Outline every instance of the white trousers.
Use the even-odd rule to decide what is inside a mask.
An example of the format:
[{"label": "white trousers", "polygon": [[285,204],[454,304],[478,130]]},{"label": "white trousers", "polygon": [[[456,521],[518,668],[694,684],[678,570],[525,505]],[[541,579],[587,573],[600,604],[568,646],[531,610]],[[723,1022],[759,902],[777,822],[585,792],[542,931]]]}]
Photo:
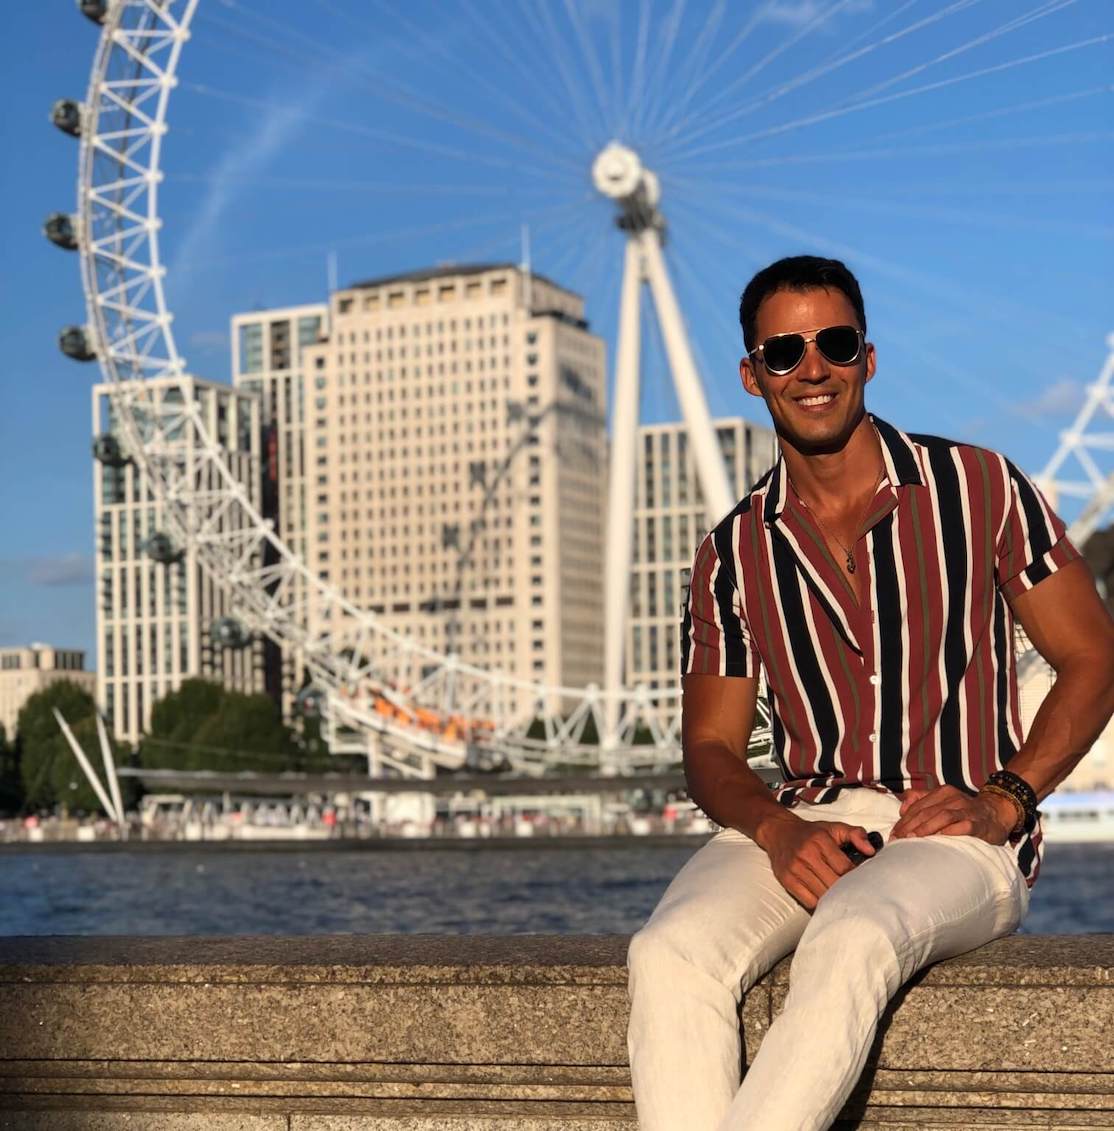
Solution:
[{"label": "white trousers", "polygon": [[[847,790],[828,805],[800,803],[792,811],[807,820],[839,820],[881,832],[888,842],[878,854],[839,878],[810,914],[777,883],[764,850],[736,829],[724,828],[693,854],[671,882],[646,924],[632,936],[627,959],[631,1008],[628,1047],[640,1131],[819,1131],[831,1126],[861,1074],[882,1012],[899,987],[924,965],[959,954],[1016,929],[1029,907],[1029,891],[1010,851],[973,837],[939,835],[889,842],[889,832],[899,816],[899,798],[864,788]],[[794,948],[788,996],[743,1079],[739,1006],[756,980]]]}]

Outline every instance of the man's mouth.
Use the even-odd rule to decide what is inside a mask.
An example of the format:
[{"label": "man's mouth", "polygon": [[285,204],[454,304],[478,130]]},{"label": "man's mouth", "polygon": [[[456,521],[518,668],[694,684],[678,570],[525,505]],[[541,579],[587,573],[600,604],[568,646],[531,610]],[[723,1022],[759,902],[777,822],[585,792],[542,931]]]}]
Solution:
[{"label": "man's mouth", "polygon": [[804,408],[821,408],[831,403],[835,398],[835,393],[824,393],[805,396],[796,399],[796,403]]}]

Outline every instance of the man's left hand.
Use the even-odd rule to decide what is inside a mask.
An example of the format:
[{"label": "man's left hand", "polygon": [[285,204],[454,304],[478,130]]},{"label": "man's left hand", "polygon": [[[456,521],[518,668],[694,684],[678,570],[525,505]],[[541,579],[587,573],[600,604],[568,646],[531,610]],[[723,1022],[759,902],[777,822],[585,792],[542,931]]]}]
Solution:
[{"label": "man's left hand", "polygon": [[1016,811],[1009,799],[985,794],[971,796],[950,785],[944,785],[931,790],[911,789],[902,794],[901,817],[890,832],[890,840],[939,834],[975,836],[992,844],[1000,845],[1005,843],[1016,821]]}]

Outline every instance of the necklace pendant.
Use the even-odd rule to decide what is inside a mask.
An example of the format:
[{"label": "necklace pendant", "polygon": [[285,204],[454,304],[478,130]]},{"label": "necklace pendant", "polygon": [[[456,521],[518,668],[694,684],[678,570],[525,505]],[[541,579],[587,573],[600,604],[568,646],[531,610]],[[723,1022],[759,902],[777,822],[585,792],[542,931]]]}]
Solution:
[{"label": "necklace pendant", "polygon": [[848,551],[846,555],[846,566],[848,573],[852,574],[857,570],[852,551]]}]

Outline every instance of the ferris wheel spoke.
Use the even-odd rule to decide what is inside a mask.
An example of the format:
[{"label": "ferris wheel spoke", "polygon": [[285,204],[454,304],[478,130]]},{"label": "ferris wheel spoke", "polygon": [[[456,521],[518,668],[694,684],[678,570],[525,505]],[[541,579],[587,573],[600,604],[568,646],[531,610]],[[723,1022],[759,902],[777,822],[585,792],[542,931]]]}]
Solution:
[{"label": "ferris wheel spoke", "polygon": [[670,65],[680,34],[680,28],[686,10],[687,0],[676,0],[663,34],[660,47],[647,84],[651,97],[645,102],[645,113],[637,119],[636,125],[640,133],[648,133],[651,122],[657,119],[663,103],[668,97],[668,92],[671,86],[668,79]]},{"label": "ferris wheel spoke", "polygon": [[925,71],[993,41],[1078,2],[1078,0],[1047,0],[1042,5],[992,30],[904,71],[860,92],[855,99],[869,98]]},{"label": "ferris wheel spoke", "polygon": [[[548,84],[538,82],[539,70],[528,67],[523,61],[525,54],[520,48],[508,43],[501,33],[499,23],[477,13],[472,0],[459,0],[461,9],[467,16],[473,31],[481,35],[487,43],[493,45],[502,58],[527,84],[527,88],[535,95],[544,99],[555,119],[562,122],[567,121],[567,108],[551,94]],[[508,18],[505,22],[509,24],[511,5],[505,11]],[[581,138],[581,144],[587,140]]]},{"label": "ferris wheel spoke", "polygon": [[431,34],[420,24],[406,16],[402,11],[392,7],[384,0],[372,0],[376,7],[389,18],[397,21],[411,32],[422,45],[425,53],[446,59],[454,69],[495,96],[500,105],[523,120],[533,131],[550,137],[567,149],[571,145],[575,148],[577,142],[571,134],[559,133],[548,123],[526,109],[521,100],[511,96],[504,87],[497,86],[482,71],[468,65],[461,57],[461,53],[452,51],[439,39]]},{"label": "ferris wheel spoke", "polygon": [[[956,0],[937,12],[918,20],[867,45],[846,53],[830,62],[814,68],[782,84],[762,97],[705,122],[699,131],[687,134],[687,140],[694,140],[732,121],[766,107],[778,99],[874,52],[889,46],[983,0]],[[748,72],[701,109],[700,116],[705,119],[731,94],[749,80],[753,72]],[[677,124],[670,133],[677,134],[690,130],[697,119],[696,114]]]},{"label": "ferris wheel spoke", "polygon": [[[861,150],[848,150],[809,154],[796,153],[788,155],[708,163],[684,167],[695,173],[751,173],[757,169],[790,167],[798,165],[891,160],[903,160],[910,157],[939,157],[974,152],[999,152],[1048,146],[1055,147],[1104,143],[1114,139],[1114,131],[1089,131],[1077,133],[1058,133],[1006,139],[934,144],[910,147],[893,146]],[[706,188],[717,183],[709,179],[693,181],[690,177],[688,182]],[[730,188],[737,187],[736,180],[720,183]]]},{"label": "ferris wheel spoke", "polygon": [[818,205],[833,209],[847,209],[933,220],[951,224],[1050,232],[1058,234],[1083,235],[1095,239],[1108,239],[1114,236],[1114,226],[1089,224],[1073,220],[1004,215],[999,212],[982,212],[964,208],[944,208],[927,204],[859,195],[842,191],[837,196],[794,189],[749,184],[744,188],[724,186],[722,190],[724,202],[762,197],[788,202]]},{"label": "ferris wheel spoke", "polygon": [[952,77],[891,94],[850,103],[838,108],[804,117],[728,141],[711,143],[672,154],[675,160],[688,160],[705,153],[716,152],[749,144],[843,117],[855,113],[1003,72],[1010,71],[1036,62],[1110,42],[1114,37],[1111,33],[1087,38]]},{"label": "ferris wheel spoke", "polygon": [[1114,92],[1114,85],[1103,84],[1074,91],[1043,97],[958,117],[909,127],[905,129],[875,135],[873,139],[875,143],[912,137],[945,129],[950,130],[977,122],[993,120],[1037,109],[1042,109]]},{"label": "ferris wheel spoke", "polygon": [[[410,196],[469,196],[493,198],[509,198],[549,191],[547,184],[530,185],[516,191],[507,186],[501,186],[455,183],[378,181],[340,178],[298,178],[262,175],[240,175],[175,173],[166,175],[167,182],[211,184],[220,183],[231,183],[296,190],[377,192]],[[145,218],[136,215],[137,222],[143,223]]]},{"label": "ferris wheel spoke", "polygon": [[567,40],[561,33],[554,19],[547,0],[523,0],[523,4],[532,4],[531,10],[535,21],[540,21],[546,29],[556,71],[562,83],[581,128],[581,138],[589,150],[593,150],[601,129],[606,137],[607,125],[600,107],[593,107],[583,90],[577,76],[573,53]]},{"label": "ferris wheel spoke", "polygon": [[598,54],[586,25],[585,18],[577,0],[563,0],[565,11],[574,30],[600,110],[604,112],[605,124],[610,135],[614,136],[619,124],[618,106],[610,100]]},{"label": "ferris wheel spoke", "polygon": [[[467,163],[484,165],[542,178],[551,178],[554,173],[517,162],[422,139],[415,136],[320,115],[300,115],[300,121],[375,139],[418,151],[455,158]],[[206,96],[259,109],[273,111],[282,109],[278,104],[262,99],[220,90],[204,84],[182,83],[182,87]],[[553,167],[562,171],[581,173],[580,167],[570,162],[554,162]]]},{"label": "ferris wheel spoke", "polygon": [[[682,96],[682,100],[676,111],[663,123],[662,130],[668,136],[684,127],[676,122],[680,115],[686,111],[696,96],[718,72],[725,62],[734,57],[743,44],[750,38],[756,28],[762,24],[766,14],[763,6],[756,6],[747,21],[718,58],[705,69],[702,74],[698,75]],[[695,113],[688,118],[682,119],[685,127],[698,115]],[[705,112],[703,107],[699,113]]]},{"label": "ferris wheel spoke", "polygon": [[639,0],[634,52],[623,130],[625,136],[635,132],[637,120],[644,100],[650,24],[650,0]]},{"label": "ferris wheel spoke", "polygon": [[313,52],[317,61],[327,67],[341,67],[376,97],[442,122],[515,146],[549,163],[579,168],[570,158],[562,161],[548,148],[529,139],[489,125],[472,117],[462,115],[452,108],[414,91],[396,79],[391,79],[360,64],[349,55],[313,41],[300,41],[299,49],[295,50],[273,40],[249,33],[235,22],[209,15],[209,21],[226,30],[255,40],[274,52],[291,59],[300,73],[304,71],[306,51]]},{"label": "ferris wheel spoke", "polygon": [[[686,60],[680,62],[676,69],[675,81],[667,85],[663,73],[659,79],[661,92],[644,123],[644,131],[653,138],[666,129],[658,120],[663,118],[667,121],[682,110],[695,93],[697,80],[704,72],[708,54],[714,43],[726,10],[726,0],[718,0],[711,12],[706,18]],[[680,89],[677,98],[671,97],[666,91],[672,91],[675,87]]]},{"label": "ferris wheel spoke", "polygon": [[1020,317],[1028,324],[1054,325],[1065,332],[1074,333],[1078,328],[1073,322],[1048,311],[1038,311],[1023,307],[998,294],[991,294],[958,288],[948,281],[888,260],[790,223],[778,216],[734,203],[728,206],[714,199],[706,204],[710,211],[717,208],[725,210],[730,218],[747,220],[753,224],[803,242],[821,252],[849,260],[925,293],[945,309],[954,308],[957,314],[966,314],[972,309],[979,309],[981,321],[994,321],[1011,330],[1015,329]]}]

